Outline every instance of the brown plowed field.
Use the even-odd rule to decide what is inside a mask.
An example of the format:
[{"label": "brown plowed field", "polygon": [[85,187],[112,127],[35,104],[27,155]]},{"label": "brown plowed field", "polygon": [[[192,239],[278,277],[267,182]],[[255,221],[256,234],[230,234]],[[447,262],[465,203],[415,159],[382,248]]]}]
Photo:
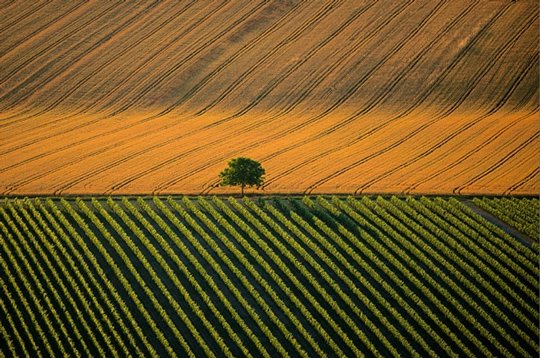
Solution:
[{"label": "brown plowed field", "polygon": [[194,2],[32,1],[2,1],[0,15],[0,194],[220,193],[226,189],[214,188],[218,174],[232,157],[247,156],[261,161],[267,172],[266,193],[370,193],[374,192],[540,194],[539,161],[539,30],[538,1],[464,1],[286,1],[218,0]]}]

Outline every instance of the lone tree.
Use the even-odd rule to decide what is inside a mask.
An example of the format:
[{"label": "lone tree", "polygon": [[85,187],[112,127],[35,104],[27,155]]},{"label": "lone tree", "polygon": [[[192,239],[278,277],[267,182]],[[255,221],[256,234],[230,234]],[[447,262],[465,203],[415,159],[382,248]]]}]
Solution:
[{"label": "lone tree", "polygon": [[221,179],[220,186],[235,186],[239,185],[241,188],[241,193],[244,197],[244,188],[247,186],[255,186],[258,188],[263,185],[265,171],[259,162],[245,157],[231,159],[228,163],[228,167],[223,170],[219,175]]}]

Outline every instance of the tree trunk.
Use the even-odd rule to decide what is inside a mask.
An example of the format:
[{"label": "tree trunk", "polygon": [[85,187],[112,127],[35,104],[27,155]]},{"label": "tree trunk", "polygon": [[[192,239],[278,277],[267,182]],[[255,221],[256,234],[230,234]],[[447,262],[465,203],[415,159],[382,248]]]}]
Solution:
[{"label": "tree trunk", "polygon": [[244,184],[242,184],[241,187],[241,197],[244,197]]}]

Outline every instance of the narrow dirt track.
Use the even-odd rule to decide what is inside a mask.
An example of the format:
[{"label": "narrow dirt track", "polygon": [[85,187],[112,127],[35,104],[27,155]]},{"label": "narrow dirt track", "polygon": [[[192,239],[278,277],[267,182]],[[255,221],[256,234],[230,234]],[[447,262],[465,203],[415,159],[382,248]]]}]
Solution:
[{"label": "narrow dirt track", "polygon": [[539,194],[539,22],[536,1],[428,1],[260,1],[237,0],[205,2],[146,1],[135,4],[105,1],[81,2],[15,2],[0,10],[0,194],[224,193],[226,189],[216,187],[218,174],[232,156],[248,156],[260,160],[268,172],[265,193],[378,193]]}]

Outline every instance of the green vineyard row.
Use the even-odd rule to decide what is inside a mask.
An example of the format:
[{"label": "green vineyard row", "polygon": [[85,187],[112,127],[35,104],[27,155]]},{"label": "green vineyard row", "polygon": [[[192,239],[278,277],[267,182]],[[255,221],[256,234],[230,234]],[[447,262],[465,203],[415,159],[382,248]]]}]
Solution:
[{"label": "green vineyard row", "polygon": [[[0,355],[4,356],[191,356],[223,357],[408,356],[417,357],[462,356],[539,356],[539,287],[538,198],[476,199],[392,197],[314,197],[296,198],[247,198],[131,197],[100,199],[5,199],[0,205]],[[508,233],[512,231],[480,214],[486,210],[533,241],[526,244]]]}]

